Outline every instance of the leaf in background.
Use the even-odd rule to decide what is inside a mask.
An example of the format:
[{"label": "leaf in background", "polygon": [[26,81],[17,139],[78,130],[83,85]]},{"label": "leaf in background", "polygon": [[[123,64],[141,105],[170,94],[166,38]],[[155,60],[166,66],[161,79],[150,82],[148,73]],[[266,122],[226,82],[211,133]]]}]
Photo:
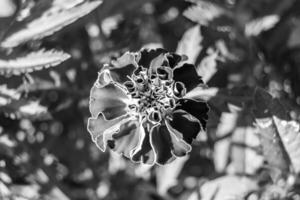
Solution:
[{"label": "leaf in background", "polygon": [[199,25],[195,25],[197,26],[192,27],[186,31],[181,39],[178,44],[176,52],[178,54],[188,55],[188,60],[185,62],[194,63],[195,63],[197,58],[199,54],[202,49],[201,43],[203,39],[202,35],[201,34],[200,26]]},{"label": "leaf in background", "polygon": [[196,5],[192,6],[185,11],[184,11],[183,15],[192,21],[201,24],[199,25],[203,25],[207,26],[209,23],[210,22],[216,18],[221,17],[221,16],[226,14],[226,12],[224,9],[217,5],[213,3],[201,0],[197,0],[199,1],[196,1]]},{"label": "leaf in background", "polygon": [[300,45],[300,18],[299,20],[298,18],[294,20],[293,24],[293,28],[289,37],[288,42],[288,47],[290,48],[299,47]]},{"label": "leaf in background", "polygon": [[[249,178],[245,177],[233,176],[227,175],[207,182],[202,185],[200,189],[201,200],[238,200],[243,199],[252,191],[257,189],[257,186],[256,182]],[[187,200],[197,200],[199,199],[195,193],[191,195],[191,197]]]},{"label": "leaf in background", "polygon": [[245,25],[245,35],[250,36],[256,36],[260,34],[261,32],[266,31],[274,27],[276,24],[280,19],[278,15],[270,15],[260,18],[256,19],[249,22]]},{"label": "leaf in background", "polygon": [[24,55],[20,55],[8,56],[4,59],[0,59],[0,74],[11,75],[11,74],[18,75],[25,73],[43,69],[43,68],[47,68],[55,66],[63,62],[69,58],[70,58],[70,55],[61,51],[51,50],[50,51],[40,50],[41,51],[31,52],[29,53]]},{"label": "leaf in background", "polygon": [[38,13],[41,11],[35,8],[36,12],[31,14],[30,18],[26,18],[22,21],[14,23],[6,34],[6,37],[2,40],[1,46],[5,48],[11,48],[31,40],[36,40],[50,35],[68,25],[72,23],[78,19],[88,14],[102,3],[102,1],[98,1],[86,2],[74,7],[67,9],[52,9],[50,8],[43,13]]},{"label": "leaf in background", "polygon": [[277,99],[273,98],[269,93],[262,89],[258,88],[255,92],[254,97],[254,101],[255,107],[254,114],[256,122],[256,125],[259,131],[259,135],[260,141],[262,146],[263,154],[270,168],[270,174],[272,178],[275,182],[283,178],[286,179],[290,171],[290,160],[288,155],[283,145],[282,140],[278,131],[278,128],[274,121],[274,117],[285,120],[288,119],[287,113],[286,113],[284,108]]},{"label": "leaf in background", "polygon": [[274,116],[273,120],[277,127],[278,132],[282,140],[284,147],[288,154],[294,169],[296,173],[300,173],[300,136],[299,123],[295,121],[289,121],[283,120]]},{"label": "leaf in background", "polygon": [[17,7],[16,3],[12,0],[1,0],[0,3],[0,18],[4,18],[13,16],[15,13],[17,9]]},{"label": "leaf in background", "polygon": [[21,95],[17,90],[7,88],[6,85],[1,85],[0,88],[0,113],[5,113],[3,114],[13,119],[17,118],[42,119],[47,119],[51,118],[47,108],[39,104],[39,102],[25,99],[24,98],[20,99]]},{"label": "leaf in background", "polygon": [[13,119],[27,118],[33,120],[40,120],[49,119],[52,117],[51,116],[48,112],[48,111],[47,107],[40,105],[38,101],[32,101],[24,99],[20,99],[22,100],[11,100],[11,102],[5,105],[0,107],[0,113],[2,113],[2,112],[7,116]]},{"label": "leaf in background", "polygon": [[197,67],[197,71],[198,75],[202,77],[202,80],[206,83],[208,82],[217,71],[217,62],[218,56],[219,56],[217,51],[211,53],[210,54],[202,59],[200,63]]},{"label": "leaf in background", "polygon": [[159,194],[164,196],[166,195],[169,188],[177,184],[178,182],[178,176],[184,166],[184,165],[188,159],[188,157],[183,157],[181,158],[177,158],[176,160],[169,164],[162,166],[160,166],[156,168],[157,172],[157,189]]}]

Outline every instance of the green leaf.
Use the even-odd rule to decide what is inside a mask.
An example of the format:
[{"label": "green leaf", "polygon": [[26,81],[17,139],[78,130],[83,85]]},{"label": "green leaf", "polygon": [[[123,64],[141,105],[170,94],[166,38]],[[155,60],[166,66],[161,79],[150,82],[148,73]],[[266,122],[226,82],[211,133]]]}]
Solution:
[{"label": "green leaf", "polygon": [[11,75],[11,74],[16,75],[20,75],[20,74],[34,71],[55,66],[63,62],[69,58],[70,58],[70,55],[61,51],[51,50],[50,51],[40,50],[41,51],[31,52],[27,54],[9,56],[5,58],[6,59],[2,58],[0,60],[0,74]]},{"label": "green leaf", "polygon": [[258,35],[264,31],[266,31],[272,28],[278,23],[280,19],[278,15],[269,15],[251,21],[245,25],[245,34],[248,36],[256,36]]},{"label": "green leaf", "polygon": [[[223,176],[213,180],[207,182],[202,185],[200,189],[201,200],[236,200],[245,199],[245,198],[250,192],[258,189],[258,187],[255,181],[247,177],[242,177],[230,175],[226,175],[228,176]],[[200,199],[198,195],[194,193],[187,199],[190,200],[195,200]]]},{"label": "green leaf", "polygon": [[300,136],[299,123],[295,121],[288,121],[280,119],[275,116],[274,119],[274,123],[276,124],[278,132],[281,138],[286,151],[287,151],[293,167],[293,169],[296,173],[300,173],[300,148],[299,150],[300,144]]},{"label": "green leaf", "polygon": [[183,15],[192,21],[206,26],[213,20],[226,14],[227,13],[226,10],[219,6],[213,3],[201,0],[197,0],[199,1],[196,1],[196,5],[192,6],[185,11],[184,11]]},{"label": "green leaf", "polygon": [[[286,179],[290,172],[290,159],[284,147],[283,141],[280,134],[277,124],[275,120],[277,119],[288,120],[288,115],[284,108],[277,99],[273,98],[269,93],[262,89],[258,88],[255,92],[254,96],[254,100],[255,108],[254,113],[257,129],[258,127],[260,141],[262,146],[263,154],[270,168],[270,174],[273,180],[276,182],[281,179]],[[284,130],[280,130],[281,131],[285,132]]]},{"label": "green leaf", "polygon": [[214,52],[210,52],[209,55],[208,55],[202,59],[200,63],[197,67],[197,71],[198,75],[202,77],[203,81],[206,83],[210,80],[217,71],[217,62],[219,55],[220,54],[216,51]]},{"label": "green leaf", "polygon": [[197,25],[193,27],[192,27],[186,31],[181,39],[178,44],[176,52],[178,54],[182,54],[188,56],[188,58],[187,62],[191,63],[195,63],[198,56],[202,49],[201,43],[203,39],[202,35],[201,34],[200,27],[201,26]]},{"label": "green leaf", "polygon": [[[58,31],[64,27],[74,22],[78,19],[88,14],[102,3],[102,1],[98,1],[86,2],[76,6],[70,8],[66,5],[61,5],[57,7],[51,7],[47,9],[42,13],[40,13],[39,9],[34,9],[35,12],[31,13],[30,17],[24,19],[24,20],[14,23],[7,32],[5,37],[0,45],[5,48],[11,48],[23,43],[27,42],[31,40],[35,40],[43,38],[52,34]],[[55,2],[53,4],[52,6],[55,6]]]},{"label": "green leaf", "polygon": [[0,113],[4,113],[4,115],[13,119],[17,119],[24,118],[33,119],[33,120],[37,119],[41,120],[42,119],[47,119],[51,118],[51,116],[48,112],[48,111],[47,107],[40,105],[38,101],[34,101],[21,98],[20,99],[21,95],[17,90],[7,88],[6,85],[1,85],[0,88]]}]

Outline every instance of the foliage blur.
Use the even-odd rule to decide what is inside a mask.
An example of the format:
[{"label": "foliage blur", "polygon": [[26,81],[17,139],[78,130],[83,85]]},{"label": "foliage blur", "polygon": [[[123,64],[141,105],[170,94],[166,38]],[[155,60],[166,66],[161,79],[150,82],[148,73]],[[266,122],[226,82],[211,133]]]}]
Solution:
[{"label": "foliage blur", "polygon": [[[259,199],[266,200],[289,199],[300,199],[299,179],[300,165],[300,134],[299,129],[300,105],[300,50],[300,2],[296,0],[159,0],[90,0],[0,0],[0,200],[16,199],[25,200],[45,199],[74,200],[96,199],[115,200],[130,199],[157,200],[170,199],[187,200]],[[162,47],[168,50],[187,55],[209,87],[203,91],[202,97],[208,100],[210,107],[209,119],[206,133],[201,133],[193,145],[193,149],[189,156],[177,160],[167,166],[151,166],[137,165],[109,151],[102,153],[92,141],[86,129],[90,88],[97,77],[97,73],[103,64],[127,51],[136,51],[143,47]]]}]

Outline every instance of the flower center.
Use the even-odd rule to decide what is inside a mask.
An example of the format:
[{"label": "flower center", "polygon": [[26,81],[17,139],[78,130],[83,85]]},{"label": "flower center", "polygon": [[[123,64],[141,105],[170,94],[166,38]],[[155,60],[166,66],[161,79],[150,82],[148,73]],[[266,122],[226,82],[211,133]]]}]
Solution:
[{"label": "flower center", "polygon": [[158,123],[176,107],[177,103],[177,99],[181,97],[185,94],[185,88],[183,83],[179,82],[175,82],[172,77],[172,72],[171,68],[162,66],[155,69],[150,69],[148,70],[142,67],[138,68],[133,75],[129,77],[130,81],[125,82],[124,84],[127,89],[128,93],[132,98],[134,103],[129,106],[130,109],[141,116],[142,120],[146,118],[153,123]]}]

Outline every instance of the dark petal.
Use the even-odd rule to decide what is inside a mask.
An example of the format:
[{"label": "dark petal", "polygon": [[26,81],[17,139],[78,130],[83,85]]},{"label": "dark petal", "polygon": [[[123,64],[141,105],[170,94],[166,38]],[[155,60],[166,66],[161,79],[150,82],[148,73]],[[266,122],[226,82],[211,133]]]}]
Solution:
[{"label": "dark petal", "polygon": [[98,87],[96,83],[92,88],[90,94],[90,104],[89,106],[92,117],[96,118],[101,111],[105,116],[107,120],[112,119],[120,116],[126,114],[126,105],[125,101],[129,99],[128,98],[126,94],[119,88],[113,84],[109,83],[103,87]]},{"label": "dark petal", "polygon": [[176,136],[173,132],[175,131],[171,129],[171,131],[164,125],[161,126],[156,126],[153,130],[150,135],[151,143],[155,152],[156,156],[156,163],[163,165],[169,163],[175,159],[174,155],[177,156],[183,156],[187,154],[191,149],[190,145],[186,144],[182,139],[176,137]]},{"label": "dark petal", "polygon": [[200,102],[188,99],[182,99],[178,101],[179,105],[175,108],[183,110],[192,115],[199,120],[203,129],[207,128],[206,127],[206,123],[208,119],[208,114],[209,108],[207,103],[205,102]]},{"label": "dark petal", "polygon": [[149,68],[152,61],[152,60],[162,54],[167,53],[167,51],[163,49],[159,48],[155,49],[149,49],[145,48],[147,49],[143,49],[140,53],[141,56],[138,62],[138,65],[140,65],[144,67],[145,68]]},{"label": "dark petal", "polygon": [[167,119],[165,122],[168,130],[170,132],[172,149],[173,154],[178,157],[185,156],[189,151],[190,153],[192,146],[187,143],[183,140],[183,134],[178,131],[171,126],[169,121]]},{"label": "dark petal", "polygon": [[141,126],[140,132],[140,136],[139,143],[137,147],[133,152],[131,159],[135,162],[141,162],[145,164],[154,164],[155,160],[155,155],[152,147],[150,143],[149,132],[147,131],[142,127]]},{"label": "dark petal", "polygon": [[130,158],[131,154],[130,152],[136,148],[138,144],[139,140],[140,132],[139,125],[137,121],[128,121],[120,126],[120,131],[113,134],[111,140],[112,141],[114,146],[113,149],[115,151],[122,154],[128,158]]},{"label": "dark petal", "polygon": [[89,118],[87,128],[92,137],[92,141],[96,143],[98,147],[99,148],[103,151],[105,151],[106,147],[106,145],[103,140],[105,136],[103,135],[107,133],[115,132],[117,127],[119,127],[128,117],[129,116],[124,116],[117,118],[113,120],[106,120],[103,114],[98,114],[100,115],[96,118]]},{"label": "dark petal", "polygon": [[194,65],[186,63],[179,67],[176,67],[173,72],[173,78],[175,81],[179,81],[185,84],[185,86],[187,90],[187,92],[194,88],[198,85],[202,83],[203,85],[203,82],[200,76],[198,76]]},{"label": "dark petal", "polygon": [[123,84],[124,82],[129,80],[128,77],[128,76],[130,77],[137,68],[138,66],[135,60],[135,55],[131,53],[125,53],[125,54],[121,56],[121,57],[114,61],[112,61],[112,67],[108,68],[110,69],[112,79],[117,82]]},{"label": "dark petal", "polygon": [[154,127],[151,132],[150,135],[150,140],[153,147],[153,149],[156,155],[156,163],[163,165],[173,160],[173,156],[171,152],[172,151],[171,146],[171,139],[170,134],[165,126],[161,126],[157,125],[159,126]]},{"label": "dark petal", "polygon": [[174,68],[175,68],[177,64],[181,61],[185,60],[185,58],[177,54],[173,53],[169,53],[167,56],[168,61],[169,65],[169,67]]},{"label": "dark petal", "polygon": [[[192,140],[196,138],[201,129],[201,128],[200,124],[198,120],[188,113],[182,110],[177,110],[173,112],[172,120],[169,121],[170,127],[174,129],[179,132],[183,136],[183,140],[187,142],[189,144],[191,144]],[[177,137],[180,137],[180,135],[177,135]]]}]

